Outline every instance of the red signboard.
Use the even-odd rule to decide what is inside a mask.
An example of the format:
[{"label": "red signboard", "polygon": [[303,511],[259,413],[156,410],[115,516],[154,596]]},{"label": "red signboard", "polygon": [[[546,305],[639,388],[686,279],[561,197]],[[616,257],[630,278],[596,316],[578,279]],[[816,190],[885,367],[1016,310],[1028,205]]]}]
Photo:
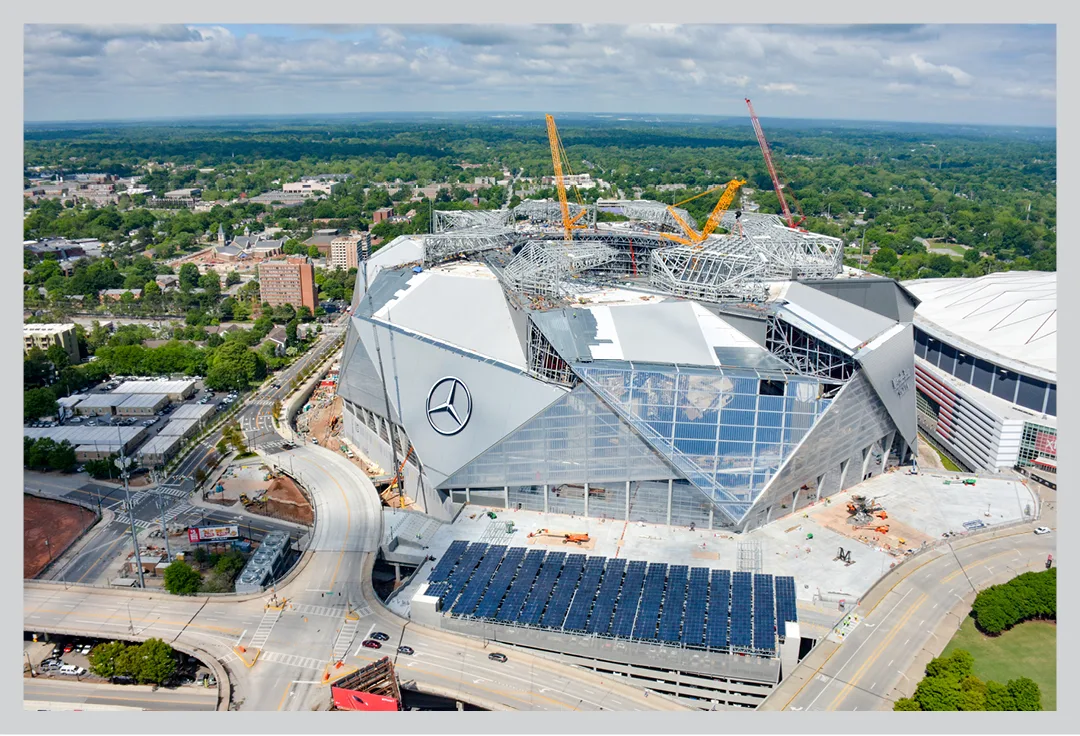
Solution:
[{"label": "red signboard", "polygon": [[331,692],[334,705],[340,710],[369,711],[399,711],[399,702],[393,698],[331,686]]},{"label": "red signboard", "polygon": [[1056,435],[1041,432],[1037,432],[1035,438],[1035,449],[1040,453],[1056,458]]}]

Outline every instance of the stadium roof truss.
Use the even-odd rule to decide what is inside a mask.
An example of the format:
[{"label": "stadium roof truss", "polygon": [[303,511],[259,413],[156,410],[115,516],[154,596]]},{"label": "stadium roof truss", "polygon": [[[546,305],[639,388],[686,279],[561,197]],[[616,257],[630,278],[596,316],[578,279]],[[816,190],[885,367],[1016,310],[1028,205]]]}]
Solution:
[{"label": "stadium roof truss", "polygon": [[724,238],[704,249],[693,246],[679,245],[654,250],[650,257],[649,283],[653,288],[666,293],[718,303],[734,301],[743,302],[747,301],[756,302],[764,301],[768,293],[761,279],[769,264],[765,255],[749,246],[745,240]]},{"label": "stadium roof truss", "polygon": [[[514,219],[526,219],[533,222],[554,223],[562,224],[562,213],[560,203],[552,200],[524,200],[510,211]],[[584,209],[586,212],[585,217],[591,225],[596,223],[596,207],[592,205],[582,205],[575,203],[568,203],[569,213],[573,218]]]},{"label": "stadium roof truss", "polygon": [[587,271],[617,261],[619,254],[616,248],[600,242],[529,241],[503,271],[503,275],[507,283],[516,291],[522,294],[537,294],[550,297],[561,297],[568,293],[568,281]]}]

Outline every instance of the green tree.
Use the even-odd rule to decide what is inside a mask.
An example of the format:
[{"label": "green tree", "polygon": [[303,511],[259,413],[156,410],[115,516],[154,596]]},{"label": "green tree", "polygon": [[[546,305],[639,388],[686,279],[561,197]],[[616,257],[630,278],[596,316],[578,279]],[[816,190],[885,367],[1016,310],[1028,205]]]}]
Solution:
[{"label": "green tree", "polygon": [[986,682],[986,692],[984,698],[984,706],[986,711],[1009,711],[1016,710],[1014,698],[1006,685],[993,681]]},{"label": "green tree", "polygon": [[[176,669],[176,661],[172,647],[160,639],[152,638],[135,647],[136,676],[139,682],[161,684],[172,676]],[[172,565],[166,569],[171,569]]]},{"label": "green tree", "polygon": [[128,647],[125,643],[118,641],[110,641],[95,646],[88,657],[89,668],[92,673],[104,678],[111,678],[120,674],[117,668],[118,661]]},{"label": "green tree", "polygon": [[939,676],[927,676],[918,685],[913,697],[924,711],[954,711],[959,709],[960,695],[959,678],[949,674]]},{"label": "green tree", "polygon": [[890,248],[884,247],[875,253],[870,262],[870,268],[876,271],[883,272],[887,272],[897,264],[898,258],[896,252]]},{"label": "green tree", "polygon": [[46,352],[46,356],[53,365],[57,372],[69,366],[71,362],[69,354],[62,346],[54,344],[50,346]]},{"label": "green tree", "polygon": [[1026,677],[1009,680],[1007,684],[1007,689],[1013,700],[1015,710],[1022,711],[1035,711],[1042,710],[1041,703],[1041,692],[1038,684],[1031,679]]},{"label": "green tree", "polygon": [[172,561],[165,570],[163,581],[165,589],[170,593],[176,595],[193,595],[198,591],[201,580],[200,573],[183,560]]},{"label": "green tree", "polygon": [[894,702],[893,711],[922,711],[917,701],[911,698],[901,698]]},{"label": "green tree", "polygon": [[31,420],[56,415],[58,408],[55,396],[49,388],[37,388],[24,391],[24,420]]},{"label": "green tree", "polygon": [[194,263],[185,263],[181,265],[179,272],[179,281],[181,289],[189,290],[197,287],[200,278],[198,268]]},{"label": "green tree", "polygon": [[226,286],[230,286],[241,283],[241,276],[237,270],[232,270],[227,273],[225,282],[226,281]]},{"label": "green tree", "polygon": [[74,446],[66,439],[55,445],[54,449],[49,454],[49,468],[55,471],[70,472],[76,467],[76,455]]},{"label": "green tree", "polygon": [[222,456],[226,455],[228,451],[228,442],[223,438],[219,440],[215,447],[219,455]]},{"label": "green tree", "polygon": [[315,259],[320,258],[321,254],[317,246],[312,245],[308,247],[307,252],[308,257]]},{"label": "green tree", "polygon": [[114,463],[118,458],[118,454],[112,454],[107,458],[90,460],[83,464],[87,473],[92,477],[99,480],[114,477],[116,470]]},{"label": "green tree", "polygon": [[310,322],[313,318],[312,310],[306,305],[301,305],[296,311],[296,318],[303,322]]}]

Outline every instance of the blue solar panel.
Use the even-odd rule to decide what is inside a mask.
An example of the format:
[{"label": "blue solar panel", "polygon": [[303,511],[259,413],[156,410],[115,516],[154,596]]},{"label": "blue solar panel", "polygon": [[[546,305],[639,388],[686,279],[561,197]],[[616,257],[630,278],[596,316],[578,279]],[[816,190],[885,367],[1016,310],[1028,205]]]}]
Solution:
[{"label": "blue solar panel", "polygon": [[775,620],[774,591],[773,576],[766,574],[754,574],[753,579],[753,645],[754,649],[765,651],[775,650]]},{"label": "blue solar panel", "polygon": [[545,558],[539,574],[532,589],[528,594],[518,622],[524,625],[535,625],[539,623],[543,612],[548,602],[557,578],[561,572],[566,555],[564,552],[549,552]]},{"label": "blue solar panel", "polygon": [[559,629],[568,613],[569,604],[585,564],[586,556],[581,554],[572,554],[567,556],[567,559],[557,580],[547,607],[540,622],[542,627]]},{"label": "blue solar panel", "polygon": [[464,616],[472,614],[478,603],[483,592],[488,586],[492,579],[493,574],[501,562],[506,551],[506,547],[497,545],[489,548],[476,568],[471,578],[451,610],[451,615]]},{"label": "blue solar panel", "polygon": [[611,636],[619,638],[631,638],[633,625],[643,585],[647,563],[640,561],[631,561],[627,566],[627,571],[608,633]]},{"label": "blue solar panel", "polygon": [[483,618],[490,618],[494,616],[504,596],[516,573],[518,567],[525,554],[525,550],[521,548],[512,548],[505,557],[487,589],[485,590],[475,611],[475,616]]},{"label": "blue solar panel", "polygon": [[452,609],[457,598],[471,577],[474,570],[488,549],[488,544],[474,543],[469,546],[447,581],[448,587],[443,599],[443,610]]},{"label": "blue solar panel", "polygon": [[643,584],[642,594],[632,630],[632,635],[634,639],[649,641],[656,639],[660,608],[663,599],[667,565],[663,563],[650,563]]},{"label": "blue solar panel", "polygon": [[600,579],[603,574],[605,559],[598,557],[589,557],[580,581],[574,593],[571,605],[563,625],[563,629],[569,631],[580,631],[584,630],[597,590]]},{"label": "blue solar panel", "polygon": [[537,573],[542,563],[545,553],[538,550],[528,551],[513,583],[509,589],[496,617],[496,620],[517,622],[525,599],[531,589]]},{"label": "blue solar panel", "polygon": [[676,565],[669,568],[667,584],[662,604],[662,612],[659,622],[657,637],[661,642],[676,643],[680,641],[680,634],[681,624],[685,616],[685,603],[688,573],[688,567],[684,565]]},{"label": "blue solar panel", "polygon": [[[705,636],[705,645],[710,648],[717,649],[723,649],[728,646],[729,636],[729,612],[733,603],[730,589],[731,573],[725,570],[713,570],[710,574],[708,613]],[[733,619],[730,623],[733,632],[734,626]]]},{"label": "blue solar panel", "polygon": [[732,647],[744,648],[748,649],[753,646],[752,599],[752,577],[750,573],[744,572],[736,572],[732,575],[731,602],[731,622],[730,643]]},{"label": "blue solar panel", "polygon": [[428,582],[441,582],[446,580],[453,568],[460,559],[468,546],[467,541],[453,541],[447,550],[429,574]]},{"label": "blue solar panel", "polygon": [[589,634],[606,635],[609,631],[612,614],[622,582],[626,561],[622,559],[612,559],[608,561],[596,597],[596,601],[588,620],[585,630]]},{"label": "blue solar panel", "polygon": [[789,576],[776,576],[774,579],[775,583],[777,627],[779,637],[786,637],[786,621],[797,622],[796,590],[794,578]]},{"label": "blue solar panel", "polygon": [[689,582],[687,586],[685,612],[681,637],[681,641],[684,645],[693,646],[698,646],[704,643],[705,637],[705,628],[706,610],[709,594],[709,570],[705,568],[692,568],[689,574]]}]

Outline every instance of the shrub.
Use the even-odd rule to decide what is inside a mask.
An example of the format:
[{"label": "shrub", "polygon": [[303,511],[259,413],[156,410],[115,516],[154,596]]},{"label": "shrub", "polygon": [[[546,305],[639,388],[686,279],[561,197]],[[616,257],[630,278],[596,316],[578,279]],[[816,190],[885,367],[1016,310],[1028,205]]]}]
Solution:
[{"label": "shrub", "polygon": [[165,570],[163,583],[166,590],[175,595],[194,595],[199,589],[201,578],[201,574],[185,561],[179,560],[171,563]]}]

